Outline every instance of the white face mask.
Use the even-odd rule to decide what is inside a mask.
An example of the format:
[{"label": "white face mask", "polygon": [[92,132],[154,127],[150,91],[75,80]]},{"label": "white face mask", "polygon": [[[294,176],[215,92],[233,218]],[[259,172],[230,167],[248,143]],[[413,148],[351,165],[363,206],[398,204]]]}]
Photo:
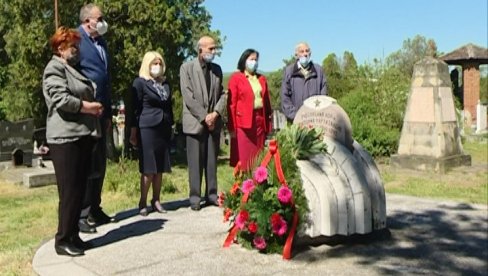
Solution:
[{"label": "white face mask", "polygon": [[152,65],[150,68],[150,70],[151,76],[155,77],[159,76],[159,75],[161,71],[161,66],[159,65]]},{"label": "white face mask", "polygon": [[108,28],[108,23],[104,20],[97,22],[96,27],[96,31],[97,31],[99,35],[103,35],[107,32]]},{"label": "white face mask", "polygon": [[246,60],[246,67],[248,71],[253,73],[256,72],[256,71],[258,67],[258,62],[255,60]]},{"label": "white face mask", "polygon": [[202,55],[204,61],[207,63],[208,63],[212,62],[214,58],[214,54],[212,53],[205,53],[204,55],[203,53],[203,57]]}]

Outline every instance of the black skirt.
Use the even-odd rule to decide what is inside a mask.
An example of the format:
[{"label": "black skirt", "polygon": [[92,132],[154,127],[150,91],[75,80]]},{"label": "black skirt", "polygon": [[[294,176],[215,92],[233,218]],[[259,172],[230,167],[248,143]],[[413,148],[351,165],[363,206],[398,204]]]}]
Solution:
[{"label": "black skirt", "polygon": [[139,145],[139,172],[146,174],[153,174],[167,172],[171,172],[170,153],[169,155],[171,132],[172,130],[170,125],[162,121],[161,123],[153,127],[141,128],[139,130],[139,141],[141,142]]}]

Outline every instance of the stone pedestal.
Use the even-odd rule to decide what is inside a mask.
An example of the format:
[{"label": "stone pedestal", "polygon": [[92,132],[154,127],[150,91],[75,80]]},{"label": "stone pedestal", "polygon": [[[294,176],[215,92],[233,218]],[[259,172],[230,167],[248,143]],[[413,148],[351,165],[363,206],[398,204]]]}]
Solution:
[{"label": "stone pedestal", "polygon": [[430,57],[426,57],[415,65],[412,80],[411,88],[399,144],[398,154],[390,157],[392,165],[405,168],[424,170],[433,170],[439,172],[444,172],[451,167],[471,164],[471,157],[465,154],[462,147],[459,127],[457,121],[448,67],[446,63]]},{"label": "stone pedestal", "polygon": [[319,154],[308,160],[298,160],[297,164],[300,169],[304,190],[308,201],[310,210],[308,223],[306,228],[301,230],[300,235],[314,238],[322,236],[365,234],[386,227],[386,216],[385,193],[379,172],[371,156],[357,142],[352,139],[352,130],[349,118],[343,109],[338,105],[334,99],[326,96],[317,96],[307,99],[297,113],[293,123],[309,126],[324,128],[324,140],[327,144],[327,154]]}]

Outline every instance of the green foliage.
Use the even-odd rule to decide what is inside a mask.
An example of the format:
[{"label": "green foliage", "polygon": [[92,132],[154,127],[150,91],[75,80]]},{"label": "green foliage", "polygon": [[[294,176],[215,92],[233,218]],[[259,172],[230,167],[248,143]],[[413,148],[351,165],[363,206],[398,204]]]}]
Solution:
[{"label": "green foliage", "polygon": [[413,73],[414,64],[426,56],[437,56],[437,47],[435,41],[431,39],[426,39],[424,36],[417,35],[412,39],[408,39],[403,42],[403,48],[389,55],[386,60],[388,66],[393,66],[400,70],[404,75],[411,77]]},{"label": "green foliage", "polygon": [[[109,24],[109,30],[105,37],[107,41],[111,58],[110,70],[112,78],[112,95],[114,104],[125,97],[133,80],[136,76],[145,51],[154,50],[162,53],[167,65],[166,75],[173,90],[176,122],[180,121],[182,104],[178,89],[179,85],[178,75],[180,66],[185,59],[196,54],[194,46],[199,36],[206,34],[215,37],[218,44],[222,44],[219,31],[210,31],[211,16],[202,4],[204,0],[155,0],[151,1],[123,0],[99,0],[94,2],[102,7],[105,18]],[[0,10],[0,95],[2,100],[0,108],[9,120],[17,120],[30,117],[34,117],[36,126],[44,125],[46,112],[41,86],[43,70],[51,56],[47,41],[54,32],[54,6],[52,1],[22,0],[12,0],[1,4]],[[59,3],[59,16],[61,25],[77,28],[78,24],[79,10],[86,1],[75,0]]]},{"label": "green foliage", "polygon": [[[480,102],[484,104],[488,104],[488,65],[481,65],[480,68],[481,73],[480,84]],[[483,75],[484,73],[484,77]]]},{"label": "green foliage", "polygon": [[307,126],[307,127],[294,124],[289,126],[283,130],[277,133],[276,138],[279,141],[285,141],[283,147],[290,147],[285,149],[287,153],[291,155],[295,159],[301,160],[320,153],[327,151],[327,145],[323,141],[323,130],[314,128]]},{"label": "green foliage", "polygon": [[[294,125],[279,131],[276,136],[278,149],[281,154],[281,167],[283,171],[287,186],[281,184],[275,167],[275,162],[273,158],[266,168],[260,166],[256,168],[254,172],[243,172],[236,167],[234,184],[230,190],[219,197],[224,200],[224,221],[231,219],[240,230],[237,236],[237,241],[246,248],[256,248],[264,253],[281,253],[287,236],[290,232],[295,209],[299,219],[298,228],[305,224],[309,208],[304,193],[299,170],[296,164],[297,158],[305,159],[315,154],[326,152],[326,147],[320,137],[322,132],[313,128],[308,128]],[[279,199],[279,193],[284,189],[290,189],[295,207],[290,203]],[[274,218],[286,223],[286,231],[280,233],[276,231]],[[265,248],[256,247],[255,240],[263,237],[266,244]],[[262,153],[258,160],[262,160],[267,151]],[[243,202],[243,197],[248,197],[247,201]],[[261,175],[262,171],[266,171],[265,176]],[[254,187],[248,191],[248,185]]]},{"label": "green foliage", "polygon": [[388,156],[396,152],[400,135],[409,87],[409,78],[402,73],[399,69],[393,68],[388,68],[384,70],[370,67],[366,65],[359,69],[363,75],[357,89],[337,101],[342,106],[349,116],[352,124],[353,136],[368,152],[374,156]]},{"label": "green foliage", "polygon": [[267,76],[268,88],[270,92],[271,104],[273,109],[276,110],[280,110],[281,100],[281,87],[283,75],[283,70],[285,69],[280,69],[278,70],[268,74]]},{"label": "green foliage", "polygon": [[322,66],[326,76],[327,80],[328,95],[333,98],[337,99],[341,97],[345,94],[345,87],[343,84],[342,70],[336,55],[332,53],[327,56],[323,61]]}]

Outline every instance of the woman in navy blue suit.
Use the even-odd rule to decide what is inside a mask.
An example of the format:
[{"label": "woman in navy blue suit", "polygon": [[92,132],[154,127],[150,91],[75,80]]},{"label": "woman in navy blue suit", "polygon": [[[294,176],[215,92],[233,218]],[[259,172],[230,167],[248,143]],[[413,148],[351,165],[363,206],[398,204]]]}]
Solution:
[{"label": "woman in navy blue suit", "polygon": [[139,155],[139,168],[141,175],[140,185],[141,187],[141,194],[139,204],[139,213],[144,216],[148,215],[147,204],[147,196],[149,189],[152,183],[153,195],[151,202],[152,210],[161,213],[167,212],[162,207],[160,203],[160,194],[163,172],[171,172],[169,151],[173,119],[171,92],[169,86],[164,77],[165,69],[165,63],[163,57],[157,52],[152,51],[145,54],[139,71],[139,77],[135,79],[132,86],[133,106],[133,114],[130,138],[130,144],[138,147]]}]

